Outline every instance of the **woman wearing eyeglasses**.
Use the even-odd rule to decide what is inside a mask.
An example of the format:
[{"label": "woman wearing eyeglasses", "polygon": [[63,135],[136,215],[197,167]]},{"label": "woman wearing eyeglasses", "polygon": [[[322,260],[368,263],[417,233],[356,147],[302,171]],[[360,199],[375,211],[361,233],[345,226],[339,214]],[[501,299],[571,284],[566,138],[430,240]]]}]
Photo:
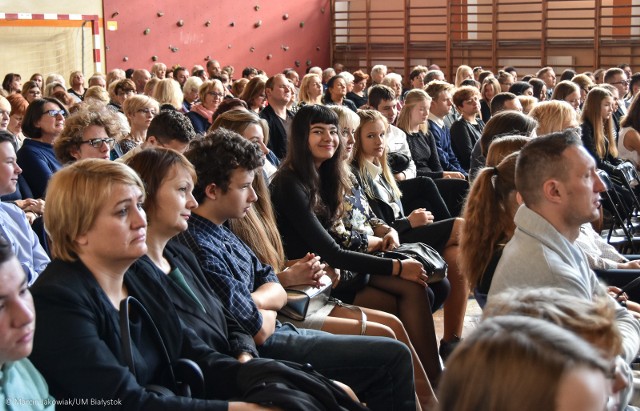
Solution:
[{"label": "woman wearing eyeglasses", "polygon": [[109,159],[111,151],[119,134],[119,126],[117,116],[105,107],[85,106],[67,119],[64,130],[54,144],[54,151],[61,164],[68,164],[82,159],[93,158]]},{"label": "woman wearing eyeglasses", "polygon": [[17,162],[22,169],[25,180],[32,192],[34,198],[44,198],[47,185],[50,178],[55,172],[61,168],[61,164],[54,154],[53,143],[63,130],[68,112],[59,100],[47,97],[47,98],[33,100],[27,109],[22,126],[23,133],[27,137],[17,154]]},{"label": "woman wearing eyeglasses", "polygon": [[213,114],[223,100],[226,92],[220,80],[214,79],[215,80],[206,81],[199,87],[199,94],[200,102],[191,106],[191,111],[186,114],[191,121],[197,134],[204,135],[212,124],[212,118]]}]

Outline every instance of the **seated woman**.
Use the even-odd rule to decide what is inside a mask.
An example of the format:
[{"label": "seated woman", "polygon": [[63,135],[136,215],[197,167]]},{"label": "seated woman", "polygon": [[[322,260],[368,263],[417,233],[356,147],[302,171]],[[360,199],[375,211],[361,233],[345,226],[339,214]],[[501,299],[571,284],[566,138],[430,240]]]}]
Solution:
[{"label": "seated woman", "polygon": [[533,86],[527,82],[523,81],[517,81],[512,84],[508,91],[516,95],[517,96],[523,95],[525,96],[529,96],[533,97]]},{"label": "seated woman", "polygon": [[[415,164],[418,178],[427,177],[433,179],[440,195],[444,201],[449,212],[449,217],[459,215],[469,186],[462,173],[451,171],[444,171],[439,158],[435,139],[430,132],[426,122],[429,115],[431,97],[422,89],[413,89],[406,94],[404,106],[398,117],[398,126],[406,135],[407,143],[410,149],[411,157]],[[403,191],[408,196],[416,194],[411,193],[412,189],[406,186],[412,179],[407,182],[400,183]],[[407,206],[408,211],[414,209]]]},{"label": "seated woman", "polygon": [[471,152],[476,142],[480,139],[484,127],[484,123],[479,117],[481,113],[480,98],[480,93],[475,87],[469,86],[465,86],[457,89],[452,97],[452,101],[456,109],[461,115],[460,119],[453,122],[450,129],[452,149],[464,170],[469,172],[470,166]]},{"label": "seated woman", "polygon": [[9,122],[6,129],[14,135],[17,145],[17,149],[19,149],[24,141],[25,137],[22,131],[22,124],[29,104],[20,93],[15,93],[8,96],[7,101],[9,102],[11,111],[10,113]]},{"label": "seated woman", "polygon": [[0,238],[0,295],[2,295],[2,307],[0,331],[3,337],[0,343],[0,370],[3,380],[2,396],[5,404],[3,409],[26,409],[37,411],[55,409],[55,400],[49,395],[47,383],[39,372],[27,357],[31,354],[35,327],[35,313],[32,296],[28,288],[27,278],[18,260],[14,254],[11,246],[4,238]]},{"label": "seated woman", "polygon": [[[594,159],[597,168],[603,170],[610,176],[616,175],[616,168],[622,161],[618,156],[613,116],[615,103],[612,94],[603,87],[595,87],[589,91],[582,110],[581,121],[582,140],[585,148]],[[633,199],[633,194],[620,184],[613,182],[614,187],[627,209],[632,209]],[[606,200],[603,205],[610,209],[613,205]]]},{"label": "seated woman", "polygon": [[61,134],[54,144],[54,151],[61,164],[67,164],[80,160],[90,158],[110,159],[110,151],[114,146],[116,140],[120,137],[118,119],[114,113],[105,107],[88,106],[81,109],[69,117]]},{"label": "seated woman", "polygon": [[289,153],[271,183],[271,196],[279,230],[282,236],[285,253],[288,259],[299,259],[311,252],[322,257],[331,268],[371,274],[369,281],[354,285],[341,296],[349,303],[397,314],[405,326],[432,384],[436,382],[441,372],[431,308],[440,305],[447,294],[446,289],[434,297],[434,291],[426,285],[426,274],[421,264],[413,259],[400,261],[342,249],[328,232],[338,218],[338,211],[346,194],[350,189],[344,153],[344,144],[340,143],[337,114],[322,105],[309,105],[301,108],[293,119]]},{"label": "seated woman", "polygon": [[[54,260],[32,288],[37,316],[38,332],[35,336],[32,360],[48,381],[52,394],[58,398],[91,398],[113,401],[117,409],[192,410],[262,410],[270,408],[239,402],[244,400],[260,402],[270,400],[272,405],[287,408],[291,403],[286,396],[301,394],[291,383],[302,374],[269,360],[256,359],[244,364],[207,346],[192,330],[183,326],[160,282],[127,273],[132,263],[146,253],[146,217],[142,207],[144,200],[144,185],[132,169],[118,162],[91,159],[78,162],[64,168],[53,178],[51,194],[46,212],[47,227],[52,239]],[[175,388],[175,378],[169,368],[180,358],[191,359],[201,368],[204,376],[203,391],[200,398],[159,395],[145,388],[151,384]],[[142,316],[131,322],[131,354],[128,361],[123,352],[119,322],[121,301],[127,297],[135,297],[145,308],[159,331],[154,334],[151,323]],[[262,367],[268,367],[282,377],[291,377],[282,384],[265,384],[263,378],[254,385],[256,373],[269,371]],[[314,389],[332,387],[312,377]],[[158,347],[158,338],[163,339],[164,349]],[[310,394],[303,401],[313,400]],[[343,394],[335,390],[336,398]]]},{"label": "seated woman", "polygon": [[571,81],[566,80],[560,82],[554,87],[552,95],[550,100],[557,100],[564,101],[570,104],[575,111],[579,112],[581,105],[581,94],[579,86],[575,83]]},{"label": "seated woman", "polygon": [[620,124],[621,128],[618,135],[617,146],[620,158],[624,160],[628,160],[635,164],[637,170],[640,170],[640,105],[638,97],[636,95],[627,111],[627,115],[623,117]]},{"label": "seated woman", "polygon": [[567,101],[553,100],[538,103],[528,115],[537,121],[536,135],[544,135],[552,132],[559,131],[569,128],[574,128],[579,127],[578,113]]},{"label": "seated woman", "polygon": [[490,110],[491,101],[495,95],[501,92],[500,84],[495,77],[492,75],[485,78],[482,82],[481,89],[481,113],[482,121],[486,124],[491,117],[491,108]]},{"label": "seated woman", "polygon": [[269,135],[269,129],[266,120],[262,119],[250,111],[234,109],[221,114],[213,123],[212,128],[214,130],[221,127],[234,131],[258,145],[264,154],[266,159],[263,170],[268,180],[270,180],[280,163],[279,159],[275,155],[267,146]]},{"label": "seated woman", "polygon": [[193,105],[196,103],[199,98],[199,88],[203,82],[199,77],[192,76],[187,79],[182,89],[183,97],[184,97],[180,111],[184,114],[188,113]]},{"label": "seated woman", "polygon": [[181,89],[179,83],[171,79],[163,79],[158,82],[153,90],[152,96],[158,103],[160,105],[159,110],[163,110],[167,109],[174,110],[181,110],[184,99],[184,97]]},{"label": "seated woman", "polygon": [[353,84],[353,88],[346,96],[349,100],[353,101],[355,105],[359,108],[367,104],[367,97],[366,93],[367,81],[369,78],[368,74],[364,73],[362,70],[358,70],[353,73],[354,79]]},{"label": "seated woman", "polygon": [[28,81],[23,84],[21,95],[30,103],[34,100],[42,97],[41,89],[36,82],[32,81]]},{"label": "seated woman", "polygon": [[337,75],[330,78],[327,83],[327,87],[326,91],[324,95],[323,102],[326,105],[343,105],[354,111],[354,112],[358,110],[354,103],[350,100],[346,98],[347,91],[346,82],[344,78],[338,75]]},{"label": "seated woman", "polygon": [[[355,146],[352,158],[352,168],[361,190],[359,197],[365,196],[375,215],[397,230],[400,242],[423,242],[435,248],[444,258],[448,265],[448,279],[451,284],[451,291],[444,305],[445,318],[443,339],[441,343],[440,354],[445,359],[461,336],[469,290],[466,280],[458,268],[458,236],[464,221],[456,217],[435,222],[432,213],[423,209],[418,209],[405,217],[400,198],[401,194],[388,167],[385,133],[387,126],[385,117],[377,111],[364,110],[359,112],[360,124],[355,135]],[[435,283],[429,286],[435,288]]]},{"label": "seated woman", "polygon": [[309,73],[304,76],[301,82],[299,93],[299,106],[317,104],[322,104],[323,88],[321,77],[318,75],[313,73]]},{"label": "seated woman", "polygon": [[244,88],[241,95],[239,97],[241,100],[245,101],[250,110],[258,114],[267,104],[265,89],[266,79],[262,76],[256,76],[250,80]]},{"label": "seated woman", "polygon": [[58,100],[50,98],[34,100],[28,107],[24,118],[22,128],[26,138],[17,154],[17,162],[23,170],[25,181],[31,190],[33,198],[44,198],[48,182],[51,176],[62,167],[55,155],[53,148],[53,143],[63,130],[68,112]]},{"label": "seated woman", "polygon": [[197,134],[204,135],[210,127],[212,123],[212,116],[222,101],[226,94],[226,90],[220,81],[216,79],[203,82],[199,89],[199,95],[200,101],[191,106],[191,110],[186,115],[191,121]]},{"label": "seated woman", "polygon": [[510,110],[498,113],[486,124],[481,137],[472,150],[469,176],[472,181],[475,176],[486,163],[486,158],[490,144],[496,138],[501,136],[518,134],[527,137],[535,137],[537,125],[537,121],[531,117],[516,111]]},{"label": "seated woman", "polygon": [[167,67],[164,63],[160,62],[157,62],[152,65],[150,72],[153,78],[154,77],[158,78],[160,80],[164,79],[166,77]]},{"label": "seated woman", "polygon": [[546,85],[544,81],[538,78],[531,78],[528,82],[532,85],[533,89],[533,97],[537,97],[540,102],[547,100],[547,89]]},{"label": "seated woman", "polygon": [[130,133],[122,136],[111,151],[111,158],[114,159],[121,157],[132,149],[141,145],[145,142],[148,129],[153,119],[159,110],[159,103],[154,99],[145,95],[134,95],[125,99],[122,107],[130,126]]},{"label": "seated woman", "polygon": [[[460,238],[460,261],[461,269],[467,277],[476,299],[481,307],[485,305],[494,272],[504,247],[513,235],[515,228],[513,218],[518,207],[516,200],[515,177],[515,168],[517,153],[513,153],[494,166],[485,168],[479,173],[471,188],[463,214],[466,223],[463,227]],[[491,145],[490,152],[495,148],[494,144],[498,144],[503,139],[498,139]],[[523,143],[527,141],[521,138]]]},{"label": "seated woman", "polygon": [[560,411],[568,410],[597,411],[606,409],[608,390],[607,380],[611,366],[586,342],[571,332],[544,320],[519,316],[502,316],[483,321],[460,345],[449,361],[438,391],[440,411],[535,411],[539,410]]}]

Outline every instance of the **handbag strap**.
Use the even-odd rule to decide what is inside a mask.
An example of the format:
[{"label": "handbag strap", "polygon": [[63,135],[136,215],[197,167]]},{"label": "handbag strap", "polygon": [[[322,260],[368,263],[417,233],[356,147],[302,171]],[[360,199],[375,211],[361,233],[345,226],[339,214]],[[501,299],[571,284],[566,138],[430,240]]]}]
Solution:
[{"label": "handbag strap", "polygon": [[172,390],[176,391],[176,379],[170,358],[162,337],[156,325],[151,316],[141,302],[132,296],[128,296],[120,302],[120,318],[121,340],[121,346],[125,361],[132,374],[137,377],[135,365],[135,361],[133,355],[133,345],[131,340],[130,319],[130,307],[134,306],[143,319],[147,321],[154,337],[157,341],[161,349],[162,357],[168,368],[171,380],[173,385]]},{"label": "handbag strap", "polygon": [[359,312],[361,317],[361,335],[365,335],[367,327],[367,316],[360,306],[353,305],[347,304],[336,298],[330,296],[330,301],[333,301],[337,305],[348,309],[354,311]]}]

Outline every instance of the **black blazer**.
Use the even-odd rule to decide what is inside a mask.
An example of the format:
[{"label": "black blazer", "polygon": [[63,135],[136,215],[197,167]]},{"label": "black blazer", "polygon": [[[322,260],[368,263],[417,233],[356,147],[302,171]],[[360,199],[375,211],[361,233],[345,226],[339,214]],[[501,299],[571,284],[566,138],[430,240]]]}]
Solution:
[{"label": "black blazer", "polygon": [[[261,110],[259,116],[267,121],[269,128],[269,139],[268,146],[276,156],[277,158],[281,160],[286,156],[287,148],[287,133],[284,126],[270,105]],[[293,116],[291,112],[287,109],[287,117],[292,118]]]},{"label": "black blazer", "polygon": [[[138,380],[127,368],[121,352],[120,340],[119,313],[112,305],[92,274],[81,261],[69,262],[53,260],[31,288],[36,308],[36,329],[33,352],[30,358],[46,379],[52,395],[56,398],[85,398],[122,400],[121,410],[225,410],[229,407],[226,401],[206,400],[181,397],[160,397],[145,390],[143,386],[150,384],[169,385],[165,371],[166,366],[160,362],[157,347],[150,336],[149,326],[134,327],[132,334],[134,359],[138,375]],[[236,379],[241,364],[233,358],[212,350],[188,328],[183,327],[169,299],[158,282],[126,273],[124,281],[130,296],[134,296],[145,306],[159,329],[171,359],[190,358],[200,365],[205,375],[206,396],[210,398],[227,399],[240,396]]]},{"label": "black blazer", "polygon": [[[202,307],[182,288],[155,266],[148,256],[144,256],[134,263],[130,270],[132,274],[148,281],[156,281],[162,284],[162,288],[169,296],[181,320],[190,328],[208,345],[217,351],[236,357],[242,352],[249,352],[255,357],[259,357],[253,337],[244,329],[224,306],[215,292],[208,283],[194,255],[189,249],[175,241],[171,241],[165,248],[164,255],[173,268],[178,268],[183,275],[187,283],[202,305]],[[158,295],[159,300],[164,295]]]}]

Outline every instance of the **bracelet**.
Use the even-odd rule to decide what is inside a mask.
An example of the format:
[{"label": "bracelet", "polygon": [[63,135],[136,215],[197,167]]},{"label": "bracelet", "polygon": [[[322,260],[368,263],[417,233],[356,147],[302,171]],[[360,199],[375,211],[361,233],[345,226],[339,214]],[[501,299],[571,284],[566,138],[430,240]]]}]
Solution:
[{"label": "bracelet", "polygon": [[397,274],[394,276],[400,276],[402,273],[403,268],[402,266],[402,262],[399,258],[395,259],[397,260],[399,265],[399,269]]}]

